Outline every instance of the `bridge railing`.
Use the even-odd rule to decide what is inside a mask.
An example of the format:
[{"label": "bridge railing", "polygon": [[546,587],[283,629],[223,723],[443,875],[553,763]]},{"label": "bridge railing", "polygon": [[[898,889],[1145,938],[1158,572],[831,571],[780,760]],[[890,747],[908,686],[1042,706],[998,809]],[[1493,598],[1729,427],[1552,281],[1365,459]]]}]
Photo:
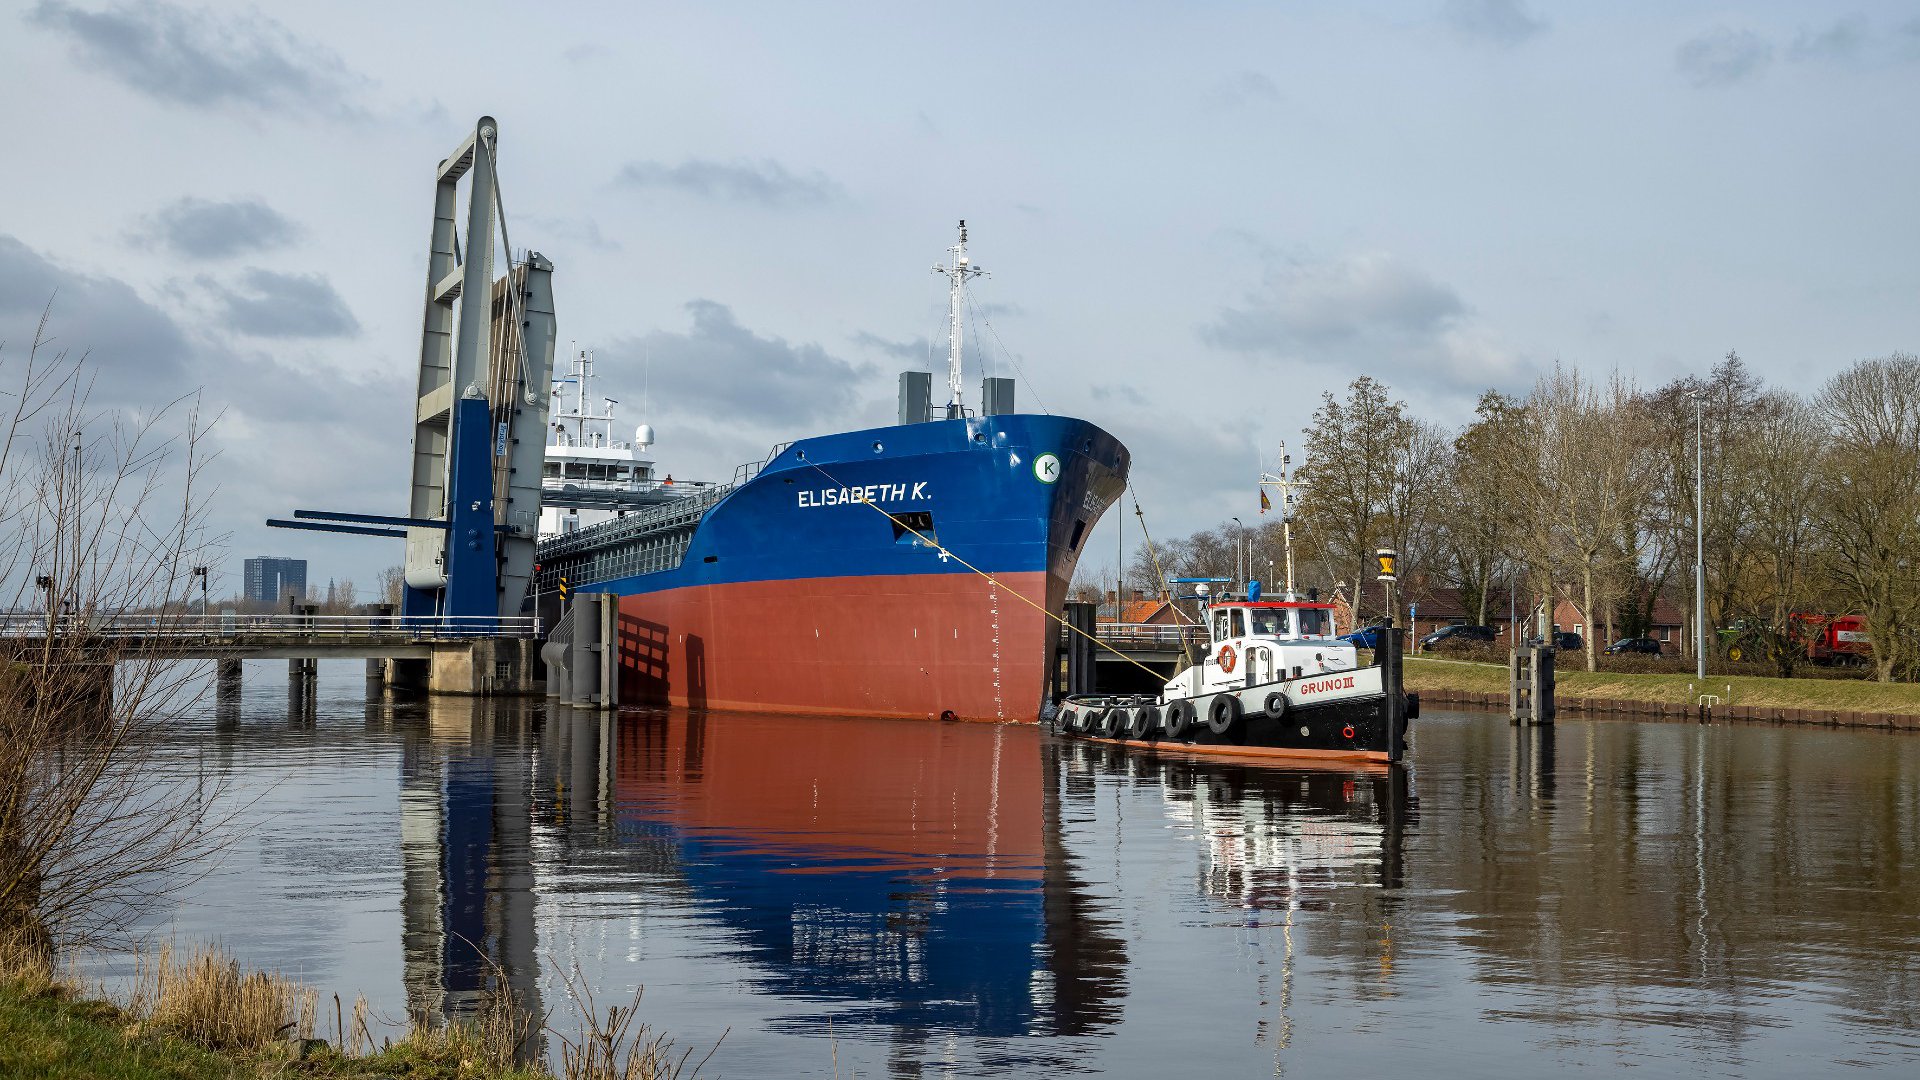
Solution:
[{"label": "bridge railing", "polygon": [[[439,639],[469,637],[539,638],[541,626],[538,617],[348,615],[245,614],[95,614],[55,615],[52,622],[53,633],[111,638],[190,639],[278,638],[308,640],[382,638]],[[50,629],[45,612],[0,613],[0,637],[41,637]]]},{"label": "bridge railing", "polygon": [[1187,624],[1143,624],[1105,622],[1096,624],[1096,635],[1103,641],[1118,648],[1165,649],[1178,649],[1183,642],[1205,644],[1209,641],[1206,627]]}]

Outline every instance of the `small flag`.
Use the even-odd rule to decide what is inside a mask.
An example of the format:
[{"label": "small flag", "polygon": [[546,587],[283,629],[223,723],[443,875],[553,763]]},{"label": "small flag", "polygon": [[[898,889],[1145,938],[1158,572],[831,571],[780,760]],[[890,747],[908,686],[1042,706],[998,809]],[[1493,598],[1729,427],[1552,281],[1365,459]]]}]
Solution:
[{"label": "small flag", "polygon": [[1271,504],[1268,496],[1263,487],[1259,492],[1260,498],[1260,513],[1264,513],[1271,509]]}]

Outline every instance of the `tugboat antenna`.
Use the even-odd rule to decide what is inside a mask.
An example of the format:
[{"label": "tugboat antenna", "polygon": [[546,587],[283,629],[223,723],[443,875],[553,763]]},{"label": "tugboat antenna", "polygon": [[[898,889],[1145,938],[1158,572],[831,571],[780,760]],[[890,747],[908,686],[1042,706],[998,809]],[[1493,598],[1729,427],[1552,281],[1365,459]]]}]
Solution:
[{"label": "tugboat antenna", "polygon": [[958,243],[948,251],[955,257],[951,266],[935,266],[932,271],[945,275],[950,283],[949,312],[949,379],[950,399],[946,409],[947,419],[964,417],[962,381],[963,318],[966,282],[972,278],[986,275],[984,270],[970,264],[966,254],[967,232],[965,221],[961,219],[958,226]]},{"label": "tugboat antenna", "polygon": [[1283,545],[1286,566],[1285,595],[1288,601],[1296,601],[1293,554],[1291,547],[1291,512],[1293,503],[1292,482],[1290,478],[1290,456],[1283,441],[1279,449],[1278,476],[1262,472],[1260,485],[1263,490],[1268,487],[1278,488],[1281,496],[1280,507],[1283,530]]}]

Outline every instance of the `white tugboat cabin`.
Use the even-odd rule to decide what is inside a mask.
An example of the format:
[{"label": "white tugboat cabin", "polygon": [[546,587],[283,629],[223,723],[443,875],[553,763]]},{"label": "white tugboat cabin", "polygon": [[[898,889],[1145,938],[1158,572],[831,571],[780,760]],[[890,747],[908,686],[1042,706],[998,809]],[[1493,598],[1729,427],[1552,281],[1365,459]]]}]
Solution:
[{"label": "white tugboat cabin", "polygon": [[1193,697],[1357,668],[1357,651],[1351,643],[1336,638],[1332,604],[1306,601],[1230,600],[1210,605],[1207,610],[1210,649],[1203,661],[1180,672],[1166,684],[1166,698]]}]

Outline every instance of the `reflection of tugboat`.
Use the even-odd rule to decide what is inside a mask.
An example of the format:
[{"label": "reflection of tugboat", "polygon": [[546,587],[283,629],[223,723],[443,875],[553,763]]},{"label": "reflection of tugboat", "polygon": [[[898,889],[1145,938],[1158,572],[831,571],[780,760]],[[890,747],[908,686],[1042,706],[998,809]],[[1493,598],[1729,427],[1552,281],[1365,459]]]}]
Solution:
[{"label": "reflection of tugboat", "polygon": [[1202,852],[1199,883],[1203,893],[1242,909],[1327,909],[1337,891],[1357,886],[1396,889],[1404,884],[1404,838],[1419,816],[1408,769],[1398,766],[1262,767],[1222,760],[1127,754],[1117,746],[1081,742],[1058,747],[1069,772],[1128,775],[1160,788],[1171,821],[1190,828]]},{"label": "reflection of tugboat", "polygon": [[[1404,749],[1404,722],[1418,716],[1418,696],[1402,693],[1397,632],[1389,631],[1374,667],[1358,668],[1355,645],[1335,637],[1332,604],[1300,600],[1294,588],[1290,527],[1285,530],[1287,581],[1284,601],[1261,601],[1259,582],[1250,582],[1245,597],[1211,603],[1208,582],[1222,579],[1193,580],[1210,643],[1207,655],[1169,680],[1158,697],[1079,695],[1065,698],[1055,718],[1056,726],[1075,735],[1161,746],[1193,752],[1377,762],[1399,761]],[[1283,506],[1291,503],[1290,483],[1284,470],[1278,478],[1261,477],[1283,491]]]}]

